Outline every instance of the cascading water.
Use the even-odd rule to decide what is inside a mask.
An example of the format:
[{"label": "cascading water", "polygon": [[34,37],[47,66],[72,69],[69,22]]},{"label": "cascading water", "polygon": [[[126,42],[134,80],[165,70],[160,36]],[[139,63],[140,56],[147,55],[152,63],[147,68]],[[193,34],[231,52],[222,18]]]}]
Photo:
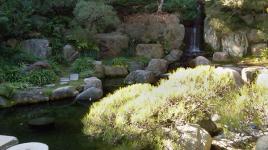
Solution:
[{"label": "cascading water", "polygon": [[185,35],[186,52],[185,56],[196,56],[201,54],[202,52],[203,36],[204,18],[204,7],[202,2],[200,1],[198,1],[197,10],[197,14],[198,12],[196,19],[189,24],[185,25],[185,29],[186,37]]}]

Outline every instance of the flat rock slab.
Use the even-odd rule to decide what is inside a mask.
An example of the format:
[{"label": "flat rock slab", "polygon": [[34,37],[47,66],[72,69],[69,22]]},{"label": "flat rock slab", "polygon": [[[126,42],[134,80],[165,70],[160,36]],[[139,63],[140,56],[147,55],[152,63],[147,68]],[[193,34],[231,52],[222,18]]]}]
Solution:
[{"label": "flat rock slab", "polygon": [[0,150],[6,150],[8,148],[18,144],[19,142],[17,138],[13,136],[0,135]]},{"label": "flat rock slab", "polygon": [[49,149],[48,145],[47,145],[43,143],[32,142],[28,143],[25,143],[14,146],[7,149],[8,150],[49,150]]},{"label": "flat rock slab", "polygon": [[41,118],[36,118],[29,121],[28,122],[29,127],[33,128],[34,129],[46,129],[53,128],[55,124],[55,119],[51,117],[39,117]]}]

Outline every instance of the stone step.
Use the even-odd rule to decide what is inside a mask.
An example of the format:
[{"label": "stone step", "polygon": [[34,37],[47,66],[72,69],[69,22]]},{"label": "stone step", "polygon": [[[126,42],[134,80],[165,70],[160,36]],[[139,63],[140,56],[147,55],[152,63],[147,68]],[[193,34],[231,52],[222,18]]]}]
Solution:
[{"label": "stone step", "polygon": [[17,138],[13,136],[0,135],[0,150],[6,150],[8,148],[18,144],[19,142]]},{"label": "stone step", "polygon": [[47,144],[35,142],[31,142],[27,143],[23,143],[9,148],[6,150],[49,150],[49,148]]}]

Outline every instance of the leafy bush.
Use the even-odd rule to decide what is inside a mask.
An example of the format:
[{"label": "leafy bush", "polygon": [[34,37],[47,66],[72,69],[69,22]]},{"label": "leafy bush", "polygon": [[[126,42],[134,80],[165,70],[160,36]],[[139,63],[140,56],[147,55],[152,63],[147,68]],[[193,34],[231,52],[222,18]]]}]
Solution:
[{"label": "leafy bush", "polygon": [[92,63],[93,63],[94,60],[92,58],[86,57],[82,57],[78,59],[72,64],[72,71],[79,73],[83,72],[84,71],[92,69],[94,67]]},{"label": "leafy bush", "polygon": [[113,7],[106,4],[102,1],[90,1],[80,0],[77,4],[73,12],[76,20],[80,24],[86,26],[89,30],[93,30],[95,29],[99,32],[104,32],[102,31],[110,30],[116,27],[119,23],[119,19],[116,14],[116,13],[113,9]]},{"label": "leafy bush", "polygon": [[58,79],[58,77],[54,71],[50,70],[34,70],[30,72],[29,72],[25,78],[24,77],[24,81],[25,81],[31,84],[36,85],[40,85],[40,86],[53,83],[57,81]]},{"label": "leafy bush", "polygon": [[268,59],[268,48],[264,48],[266,49],[261,50],[261,55],[259,56],[263,59]]},{"label": "leafy bush", "polygon": [[0,84],[0,96],[6,97],[7,98],[11,98],[15,92],[15,90],[14,86],[10,85],[12,84],[4,83],[6,84]]},{"label": "leafy bush", "polygon": [[[190,123],[195,123],[216,113],[222,116],[221,123],[229,128],[241,130],[246,125],[250,122],[261,123],[264,110],[268,108],[267,103],[267,93],[257,88],[253,89],[245,87],[240,91],[235,85],[233,78],[229,74],[225,73],[220,74],[210,67],[199,67],[195,69],[179,69],[170,76],[169,80],[162,80],[158,86],[154,87],[146,84],[142,85],[134,85],[118,90],[113,94],[103,98],[100,102],[93,104],[88,113],[83,119],[84,127],[84,132],[88,135],[99,137],[110,143],[116,144],[119,148],[126,147],[130,149],[163,149],[163,142],[167,137],[164,133],[163,128],[168,128],[172,131],[178,124],[187,122]],[[260,90],[257,95],[251,96],[256,90]],[[177,139],[174,137],[169,140],[175,143]],[[254,101],[260,97],[259,101]]]}]

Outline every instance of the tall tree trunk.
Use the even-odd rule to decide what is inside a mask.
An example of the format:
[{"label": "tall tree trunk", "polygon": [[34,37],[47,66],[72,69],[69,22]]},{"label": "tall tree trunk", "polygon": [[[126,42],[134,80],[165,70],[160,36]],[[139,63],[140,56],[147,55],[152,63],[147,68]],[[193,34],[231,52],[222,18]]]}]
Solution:
[{"label": "tall tree trunk", "polygon": [[158,0],[158,11],[156,12],[162,12],[163,4],[164,4],[164,0]]}]

